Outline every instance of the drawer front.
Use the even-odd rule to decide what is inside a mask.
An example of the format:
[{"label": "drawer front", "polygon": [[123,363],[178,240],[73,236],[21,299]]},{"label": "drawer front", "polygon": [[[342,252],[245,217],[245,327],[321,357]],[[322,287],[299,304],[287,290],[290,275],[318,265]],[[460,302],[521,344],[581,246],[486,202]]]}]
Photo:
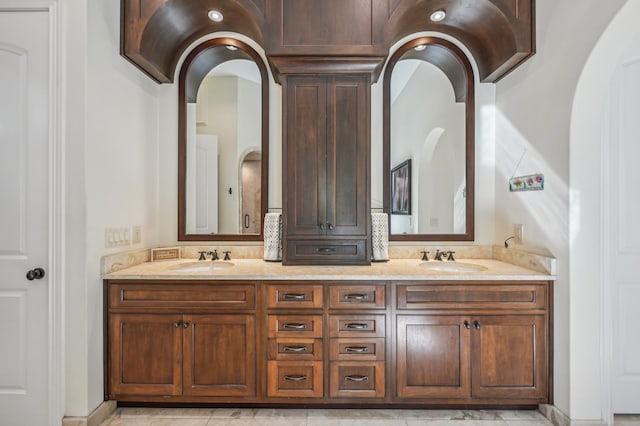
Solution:
[{"label": "drawer front", "polygon": [[298,339],[269,339],[268,344],[268,360],[275,360],[304,361],[313,360],[323,360],[323,350],[322,339],[308,339],[300,338]]},{"label": "drawer front", "polygon": [[332,362],[330,369],[330,396],[334,398],[384,398],[385,394],[385,379],[384,362]]},{"label": "drawer front", "polygon": [[116,308],[233,308],[256,309],[255,294],[256,290],[254,284],[187,284],[174,282],[169,284],[138,284],[132,283],[114,284],[109,287],[109,308]]},{"label": "drawer front", "polygon": [[385,315],[330,315],[329,319],[330,327],[330,337],[345,337],[349,338],[360,337],[385,337]]},{"label": "drawer front", "polygon": [[333,240],[329,241],[315,240],[298,240],[288,239],[286,245],[285,264],[294,264],[298,263],[303,264],[325,264],[329,261],[335,264],[370,264],[370,257],[367,248],[367,243],[366,239],[347,240]]},{"label": "drawer front", "polygon": [[268,315],[268,336],[272,338],[279,337],[300,338],[298,337],[320,338],[324,335],[322,327],[323,323],[321,315]]},{"label": "drawer front", "polygon": [[354,285],[352,286],[331,286],[329,289],[329,307],[332,309],[352,309],[356,308],[377,309],[385,309],[385,285]]},{"label": "drawer front", "polygon": [[357,361],[383,361],[385,358],[385,338],[356,339],[340,338],[340,339],[330,339],[330,360]]},{"label": "drawer front", "polygon": [[454,285],[450,284],[445,285],[436,284],[432,285],[397,285],[397,299],[398,309],[527,309],[545,309],[547,305],[547,285],[538,284],[487,285],[481,284]]},{"label": "drawer front", "polygon": [[323,375],[322,362],[314,361],[309,362],[277,361],[268,361],[268,390],[267,392],[269,397],[282,397],[293,398],[297,397],[314,398],[321,398],[323,395]]},{"label": "drawer front", "polygon": [[267,286],[267,304],[268,308],[322,308],[323,304],[323,287],[320,285],[295,285],[286,284],[282,285],[271,285]]}]

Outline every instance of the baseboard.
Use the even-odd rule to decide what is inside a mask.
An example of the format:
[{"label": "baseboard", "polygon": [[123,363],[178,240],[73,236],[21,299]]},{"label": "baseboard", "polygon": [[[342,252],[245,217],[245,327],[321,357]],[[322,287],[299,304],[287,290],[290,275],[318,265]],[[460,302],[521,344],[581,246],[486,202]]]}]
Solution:
[{"label": "baseboard", "polygon": [[555,426],[607,426],[607,423],[601,420],[572,420],[560,410],[556,407],[552,405],[539,405],[539,411]]},{"label": "baseboard", "polygon": [[86,417],[69,417],[65,416],[62,421],[62,426],[98,426],[108,418],[117,408],[117,401],[105,401],[98,406],[95,410]]}]

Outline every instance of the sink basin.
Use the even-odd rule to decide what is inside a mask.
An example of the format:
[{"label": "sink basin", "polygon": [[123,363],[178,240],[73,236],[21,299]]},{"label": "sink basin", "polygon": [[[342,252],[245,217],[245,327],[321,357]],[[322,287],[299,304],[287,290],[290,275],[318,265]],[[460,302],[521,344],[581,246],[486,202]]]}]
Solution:
[{"label": "sink basin", "polygon": [[187,263],[176,265],[172,270],[187,272],[212,272],[229,269],[235,265],[231,262],[223,261],[199,261],[195,262]]},{"label": "sink basin", "polygon": [[486,271],[487,267],[480,265],[467,263],[457,262],[446,262],[430,261],[420,263],[420,267],[428,270],[442,272],[473,272]]}]

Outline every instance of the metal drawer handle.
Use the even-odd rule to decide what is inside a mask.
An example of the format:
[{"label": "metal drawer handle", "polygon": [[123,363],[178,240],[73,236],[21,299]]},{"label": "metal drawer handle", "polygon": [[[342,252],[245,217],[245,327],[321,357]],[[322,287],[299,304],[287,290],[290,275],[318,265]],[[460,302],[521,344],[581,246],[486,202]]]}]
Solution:
[{"label": "metal drawer handle", "polygon": [[299,330],[306,329],[306,324],[296,323],[286,323],[282,325],[284,329],[292,329]]},{"label": "metal drawer handle", "polygon": [[306,299],[306,295],[305,294],[293,293],[287,293],[283,295],[283,299],[286,300],[304,300]]},{"label": "metal drawer handle", "polygon": [[325,247],[322,247],[317,249],[317,251],[321,253],[332,253],[336,252],[336,250],[335,248]]},{"label": "metal drawer handle", "polygon": [[368,376],[356,375],[352,375],[354,376],[345,376],[344,380],[347,381],[359,382],[363,382],[368,381]]},{"label": "metal drawer handle", "polygon": [[366,329],[368,328],[368,324],[364,323],[347,323],[349,324],[345,324],[345,328],[348,329],[352,329],[361,330]]},{"label": "metal drawer handle", "polygon": [[306,375],[298,375],[294,376],[286,375],[284,376],[284,380],[295,382],[300,382],[308,380]]},{"label": "metal drawer handle", "polygon": [[364,353],[369,351],[369,348],[367,347],[346,347],[345,350],[345,352],[350,353]]},{"label": "metal drawer handle", "polygon": [[283,348],[284,352],[291,352],[296,353],[305,352],[307,351],[307,347],[305,346],[284,346]]},{"label": "metal drawer handle", "polygon": [[365,300],[368,298],[366,294],[346,294],[344,297],[345,300],[356,300],[360,301],[361,300]]}]

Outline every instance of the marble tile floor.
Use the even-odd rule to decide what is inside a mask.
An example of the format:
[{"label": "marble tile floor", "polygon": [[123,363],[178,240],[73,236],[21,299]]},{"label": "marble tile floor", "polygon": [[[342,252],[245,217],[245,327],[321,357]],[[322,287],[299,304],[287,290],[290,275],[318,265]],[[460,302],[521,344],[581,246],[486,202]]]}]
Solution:
[{"label": "marble tile floor", "polygon": [[327,426],[445,426],[449,425],[470,426],[550,426],[553,424],[537,411],[477,410],[402,410],[382,409],[378,410],[338,409],[257,409],[245,408],[241,409],[227,408],[146,408],[120,407],[100,426],[136,426],[141,425],[166,426]]}]

